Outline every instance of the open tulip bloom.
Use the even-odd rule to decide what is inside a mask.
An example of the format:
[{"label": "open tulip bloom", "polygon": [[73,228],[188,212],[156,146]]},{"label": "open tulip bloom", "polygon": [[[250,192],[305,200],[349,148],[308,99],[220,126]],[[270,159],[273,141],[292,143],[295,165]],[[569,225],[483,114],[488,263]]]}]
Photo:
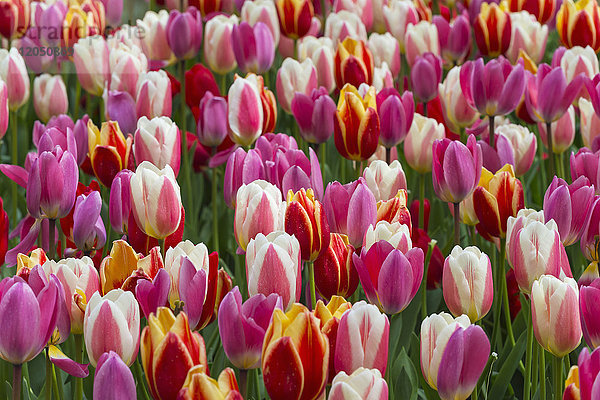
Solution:
[{"label": "open tulip bloom", "polygon": [[56,1],[0,0],[0,398],[22,399],[293,400],[481,399],[600,400],[600,280],[600,5],[597,0],[328,0],[112,0]]}]

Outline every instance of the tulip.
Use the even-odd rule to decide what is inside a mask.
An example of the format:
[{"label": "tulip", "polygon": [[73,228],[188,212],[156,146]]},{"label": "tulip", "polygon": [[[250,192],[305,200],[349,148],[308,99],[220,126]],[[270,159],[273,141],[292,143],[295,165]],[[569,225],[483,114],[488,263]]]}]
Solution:
[{"label": "tulip", "polygon": [[539,344],[547,351],[558,357],[563,357],[579,346],[582,334],[579,311],[579,293],[576,281],[568,277],[561,279],[551,275],[543,275],[533,283],[531,291],[531,306],[534,334]]},{"label": "tulip", "polygon": [[398,313],[406,308],[419,289],[423,274],[424,253],[420,248],[413,248],[404,253],[400,250],[396,250],[389,242],[381,240],[372,245],[368,250],[364,248],[359,256],[353,255],[354,263],[367,298],[369,302],[378,306],[381,311],[391,315]]},{"label": "tulip", "polygon": [[550,149],[550,144],[552,144],[552,153],[556,154],[560,154],[568,150],[573,143],[575,136],[575,111],[573,106],[570,106],[564,114],[556,121],[551,123],[550,132],[552,137],[552,141],[548,140],[547,129],[547,124],[538,123],[538,130],[543,144]]},{"label": "tulip", "polygon": [[313,64],[311,59],[306,59],[301,63],[291,58],[286,58],[283,62],[277,74],[276,86],[278,98],[281,106],[287,113],[292,113],[291,104],[297,93],[303,94],[309,96],[313,91],[317,89],[317,72]]},{"label": "tulip", "polygon": [[333,45],[343,41],[348,37],[365,42],[367,41],[367,33],[366,28],[360,17],[358,15],[346,10],[342,10],[338,12],[332,12],[327,17],[325,25],[325,36],[331,39]]},{"label": "tulip", "polygon": [[343,157],[355,161],[363,161],[370,157],[376,150],[380,132],[380,123],[377,108],[374,88],[370,87],[363,96],[359,92],[353,85],[346,84],[340,93],[336,114],[334,121],[334,133],[335,145],[338,151]]},{"label": "tulip", "polygon": [[31,7],[29,1],[25,0],[8,0],[0,3],[0,35],[9,40],[13,38],[23,36],[26,32],[29,26],[30,22]]},{"label": "tulip", "polygon": [[[497,170],[504,164],[509,163],[513,165],[517,177],[523,176],[530,168],[534,160],[537,147],[537,142],[535,134],[525,127],[520,125],[512,124],[498,126],[496,129],[496,146],[498,149],[503,148],[507,158],[504,161],[500,160]],[[497,155],[502,156],[499,150]],[[486,147],[481,143],[482,149]],[[484,163],[486,158],[484,154]]]},{"label": "tulip", "polygon": [[373,74],[373,81],[372,86],[379,92],[384,89],[389,88],[394,88],[394,79],[389,69],[388,65],[384,62],[380,67],[375,67]]},{"label": "tulip", "polygon": [[445,130],[443,124],[438,124],[436,120],[425,117],[419,114],[415,114],[412,125],[404,142],[404,151],[407,162],[413,169],[422,174],[432,170],[433,156],[432,146],[435,141],[445,138]]},{"label": "tulip", "polygon": [[165,268],[169,274],[171,283],[169,295],[169,299],[171,307],[175,308],[178,301],[180,300],[179,293],[180,271],[185,257],[194,265],[196,270],[202,269],[208,272],[209,268],[209,253],[205,244],[199,243],[195,245],[190,240],[185,240],[173,247],[167,248],[165,256]]},{"label": "tulip", "polygon": [[141,340],[141,355],[142,363],[150,391],[154,399],[172,399],[176,397],[180,389],[184,384],[189,370],[196,365],[203,365],[208,370],[205,345],[202,336],[197,332],[192,332],[188,323],[187,315],[182,311],[175,317],[169,308],[159,307],[156,313],[150,316],[147,326],[143,330]]},{"label": "tulip", "polygon": [[482,55],[492,57],[496,57],[504,53],[508,50],[511,40],[512,26],[512,22],[508,12],[504,11],[495,3],[482,3],[480,11],[473,25],[474,33],[477,46]]},{"label": "tulip", "polygon": [[139,47],[135,46],[130,47],[123,43],[119,43],[116,47],[111,49],[109,54],[110,76],[110,83],[109,90],[126,92],[135,98],[137,93],[139,77],[148,71],[148,62],[146,57]]},{"label": "tulip", "polygon": [[328,400],[344,400],[350,398],[376,400],[383,400],[388,399],[388,386],[378,369],[361,368],[356,369],[350,376],[343,371],[337,374],[333,380],[331,389]]},{"label": "tulip", "polygon": [[587,148],[583,147],[576,153],[572,153],[570,160],[571,177],[574,182],[578,177],[583,176],[587,177],[589,181],[594,187],[596,191],[596,194],[599,194],[600,186],[600,176],[598,172],[598,166],[600,163],[600,153],[591,151]]},{"label": "tulip", "polygon": [[250,297],[246,302],[242,302],[242,297],[237,286],[226,295],[220,305],[218,321],[220,334],[223,347],[228,359],[239,369],[252,369],[260,367],[263,340],[275,309],[282,309],[281,297],[275,294],[266,295],[258,294]]},{"label": "tulip", "polygon": [[476,386],[477,382],[487,363],[490,351],[490,343],[484,331],[480,326],[472,325],[465,314],[455,319],[449,314],[443,312],[439,314],[434,314],[424,319],[421,325],[421,346],[420,350],[421,370],[428,384],[437,391],[441,399],[467,400]]},{"label": "tulip", "polygon": [[[598,58],[590,46],[582,47],[577,46],[569,49],[559,48],[555,53],[552,62],[552,66],[560,66],[563,70],[565,74],[567,82],[569,83],[576,79],[579,75],[587,76],[591,81],[599,72]],[[582,97],[587,98],[591,98],[593,104],[598,104],[594,101],[595,97],[590,90],[589,82],[585,82],[588,90],[581,89],[575,99],[574,105],[577,105],[577,100]]]},{"label": "tulip", "polygon": [[363,249],[367,251],[375,244],[380,241],[385,241],[393,246],[393,248],[402,251],[404,254],[413,248],[409,226],[398,222],[390,222],[385,220],[377,221],[377,224],[369,226],[364,236]]},{"label": "tulip", "polygon": [[137,83],[136,96],[136,113],[138,118],[146,117],[151,119],[158,117],[170,117],[172,110],[171,82],[167,75],[163,70],[140,73]]},{"label": "tulip", "polygon": [[[584,98],[580,98],[578,102],[580,114],[580,130],[584,146],[590,148],[594,147],[594,143],[599,143],[596,139],[600,132],[600,116],[597,115],[591,102]],[[595,145],[597,150],[598,146],[599,145]],[[2,131],[0,125],[0,132]]]},{"label": "tulip", "polygon": [[237,77],[229,88],[228,97],[228,120],[232,135],[233,141],[242,146],[248,147],[259,137],[263,130],[264,113],[256,75],[249,75],[245,78]]},{"label": "tulip", "polygon": [[253,26],[258,22],[261,22],[267,25],[272,34],[275,47],[279,44],[281,32],[276,6],[274,2],[269,0],[257,0],[253,1],[244,1],[241,11],[241,20],[247,22]]},{"label": "tulip", "polygon": [[52,76],[48,74],[42,74],[34,79],[34,107],[37,115],[43,122],[47,122],[53,116],[66,113],[68,108],[68,101],[65,84],[60,76]]},{"label": "tulip", "polygon": [[390,200],[397,194],[399,189],[407,189],[406,178],[401,164],[396,160],[389,165],[385,162],[380,160],[375,160],[369,164],[369,166],[363,170],[363,177],[367,185],[373,194],[377,202],[382,201]]},{"label": "tulip", "polygon": [[325,252],[315,260],[314,264],[315,270],[315,280],[316,288],[320,295],[326,298],[332,298],[332,296],[350,297],[356,289],[358,284],[358,276],[354,267],[352,256],[355,248],[349,243],[346,235],[331,232],[330,237],[329,245]]},{"label": "tulip", "polygon": [[347,234],[350,244],[356,248],[360,248],[363,244],[363,240],[365,233],[370,226],[376,223],[377,210],[376,205],[376,199],[363,178],[358,178],[360,179],[350,184],[342,185],[338,182],[333,182],[328,185],[325,192],[323,203],[325,208],[325,212],[331,232]]},{"label": "tulip", "polygon": [[596,312],[600,281],[597,278],[588,285],[580,286],[579,310],[581,319],[581,325],[586,343],[592,348],[598,348],[600,330],[598,328],[595,316]]},{"label": "tulip", "polygon": [[413,92],[419,101],[426,103],[434,99],[438,94],[438,84],[440,83],[442,76],[442,68],[441,59],[437,56],[431,53],[427,53],[416,57],[414,64],[411,69],[410,79]]},{"label": "tulip", "polygon": [[131,371],[116,352],[110,351],[103,354],[99,359],[94,377],[93,394],[94,398],[104,400],[123,398],[136,398],[136,384]]},{"label": "tulip", "polygon": [[363,83],[371,85],[373,81],[373,74],[374,66],[373,55],[363,41],[348,37],[342,42],[338,43],[334,59],[335,77],[337,87],[341,89],[347,84],[358,87]]},{"label": "tulip", "polygon": [[265,178],[264,168],[260,152],[256,149],[250,149],[247,154],[242,148],[238,148],[229,156],[225,171],[224,187],[223,191],[226,205],[230,208],[235,208],[237,192],[242,184],[248,184],[256,180]]},{"label": "tulip", "polygon": [[8,250],[9,232],[9,221],[7,212],[4,210],[2,198],[0,196],[0,263],[4,264],[6,254]]},{"label": "tulip", "polygon": [[201,144],[208,147],[215,148],[222,144],[229,133],[229,129],[227,117],[227,100],[222,97],[216,97],[211,92],[207,91],[201,101],[199,108],[199,116],[197,126],[197,134]]},{"label": "tulip", "polygon": [[111,69],[109,61],[109,48],[104,38],[99,36],[94,36],[86,40],[79,41],[73,45],[73,60],[79,81],[83,89],[93,95],[99,96],[104,92],[105,82],[110,81],[110,73]]},{"label": "tulip", "polygon": [[413,3],[400,0],[392,0],[383,6],[383,15],[387,29],[399,42],[401,52],[405,52],[405,35],[407,28],[410,24],[417,24],[420,20],[417,9]]},{"label": "tulip", "polygon": [[180,12],[177,10],[170,11],[169,19],[165,27],[167,42],[174,54],[179,59],[189,59],[194,57],[200,50],[202,43],[202,15],[194,6],[187,8],[185,12]]},{"label": "tulip", "polygon": [[311,36],[306,36],[299,40],[297,49],[298,55],[298,60],[302,62],[308,58],[310,58],[316,70],[317,76],[317,85],[324,88],[328,94],[335,88],[334,63],[334,48],[332,40],[326,36],[318,38]]},{"label": "tulip", "polygon": [[292,39],[297,39],[306,35],[310,29],[312,19],[314,14],[314,10],[312,2],[308,0],[276,0],[275,3],[280,24],[282,34]]},{"label": "tulip", "polygon": [[381,90],[377,95],[377,108],[381,123],[379,142],[387,148],[392,148],[403,141],[408,133],[411,127],[414,115],[414,104],[412,92],[406,91],[401,96],[394,88],[387,88]]},{"label": "tulip", "polygon": [[17,49],[13,47],[10,51],[4,49],[0,49],[0,79],[5,82],[7,89],[8,106],[11,111],[15,111],[28,101],[30,93],[30,84],[26,66],[23,58]]},{"label": "tulip", "polygon": [[133,133],[137,122],[136,105],[134,98],[127,92],[113,91],[104,91],[103,99],[106,109],[106,119],[117,122],[122,130],[126,133]]},{"label": "tulip", "polygon": [[152,313],[156,313],[157,309],[168,303],[169,291],[171,286],[169,274],[164,268],[159,268],[157,273],[153,280],[141,279],[137,280],[135,288],[135,294],[143,313],[146,318],[149,318]]},{"label": "tulip", "polygon": [[440,102],[445,123],[450,130],[454,132],[460,132],[461,129],[472,126],[475,121],[479,118],[479,114],[476,110],[469,106],[465,96],[462,91],[460,84],[460,75],[461,67],[452,67],[443,82],[438,85],[438,90]]},{"label": "tulip", "polygon": [[266,332],[262,352],[262,362],[263,378],[267,392],[271,398],[284,398],[289,395],[295,398],[310,399],[317,398],[324,392],[327,381],[327,376],[329,353],[329,347],[327,336],[320,331],[319,319],[309,312],[307,308],[299,304],[294,304],[286,314],[278,308],[274,310],[272,320]]},{"label": "tulip", "polygon": [[540,24],[545,24],[550,21],[555,14],[557,4],[557,0],[533,0],[535,1],[527,0],[510,0],[508,3],[508,8],[511,13],[511,17],[517,13],[522,11],[526,11],[534,16],[538,20]]},{"label": "tulip", "polygon": [[93,191],[89,196],[81,195],[77,197],[74,207],[74,211],[73,218],[74,222],[73,227],[73,240],[76,246],[85,253],[90,253],[91,251],[103,248],[106,241],[106,233],[103,221],[101,216],[102,200],[98,191]]},{"label": "tulip", "polygon": [[591,46],[597,52],[600,48],[600,9],[597,3],[589,0],[579,0],[575,2],[572,0],[565,0],[556,15],[556,27],[561,41],[565,46],[569,48],[577,46]]},{"label": "tulip", "polygon": [[137,28],[145,33],[141,39],[141,46],[148,59],[152,61],[169,61],[174,57],[171,49],[168,44],[167,39],[166,28],[169,18],[169,11],[162,9],[158,13],[150,10],[145,12],[143,19],[137,19]]},{"label": "tulip", "polygon": [[[221,74],[225,74],[231,71],[237,66],[235,54],[235,46],[239,46],[232,38],[232,33],[239,22],[239,18],[236,16],[217,15],[206,22],[204,40],[204,59],[212,71]],[[240,38],[243,40],[249,40],[246,38]]]},{"label": "tulip", "polygon": [[409,66],[412,68],[416,60],[417,56],[430,52],[437,56],[441,55],[438,37],[438,32],[436,26],[430,22],[426,21],[421,21],[415,24],[408,24],[404,40],[405,46],[406,58]]},{"label": "tulip", "polygon": [[596,196],[588,213],[588,217],[580,240],[580,244],[581,250],[589,261],[599,261],[598,244],[600,235],[599,230],[600,230],[599,223],[600,201],[597,195]]},{"label": "tulip", "polygon": [[53,149],[39,149],[39,155],[31,167],[27,181],[26,199],[28,212],[35,218],[44,218],[53,219],[62,218],[68,214],[74,204],[79,174],[77,164],[73,155],[67,151],[63,151],[58,146]]},{"label": "tulip", "polygon": [[104,122],[100,131],[90,119],[88,122],[88,149],[90,161],[95,174],[102,184],[106,186],[110,186],[116,174],[123,169],[133,166],[133,158],[131,154],[132,139],[130,135],[126,140],[117,123],[112,121]]},{"label": "tulip", "polygon": [[[459,203],[471,194],[479,182],[481,174],[482,160],[481,148],[477,144],[474,136],[470,135],[466,146],[459,141],[452,141],[447,138],[435,141],[433,145],[433,185],[436,193],[441,200],[446,202]],[[455,175],[450,173],[450,171],[455,172]]]},{"label": "tulip", "polygon": [[335,116],[336,106],[332,98],[327,94],[327,90],[322,86],[317,89],[312,89],[310,95],[298,92],[295,93],[290,105],[291,112],[294,116],[299,127],[302,138],[308,142],[318,144],[326,142],[333,132],[333,123]]},{"label": "tulip", "polygon": [[131,208],[131,189],[130,182],[133,172],[128,170],[121,170],[115,177],[111,185],[109,203],[109,218],[112,229],[121,235],[126,234],[128,219]]},{"label": "tulip", "polygon": [[401,69],[400,54],[400,48],[397,40],[391,33],[387,32],[384,34],[372,33],[369,38],[367,44],[370,51],[373,56],[374,66],[379,67],[385,62],[388,66],[391,72],[393,77],[397,76]]},{"label": "tulip", "polygon": [[[99,19],[104,17],[104,13],[99,14],[104,8],[101,1],[96,2],[74,3],[70,4],[64,18],[61,35],[63,46],[69,47],[73,47],[81,38],[85,38],[103,34],[103,26],[98,26],[98,22],[103,22]],[[87,10],[83,9],[84,5]],[[90,11],[89,15],[87,11]]]},{"label": "tulip", "polygon": [[544,196],[544,215],[546,220],[554,219],[558,227],[562,243],[566,246],[573,244],[579,240],[585,227],[585,223],[587,218],[590,213],[594,198],[594,189],[589,183],[588,179],[582,176],[573,181],[572,185],[568,185],[565,181],[555,176],[553,179]]},{"label": "tulip", "polygon": [[157,169],[164,169],[168,164],[171,168],[176,176],[179,172],[181,147],[180,142],[180,132],[176,124],[167,117],[155,117],[150,120],[144,116],[138,120],[134,141],[133,150],[136,161],[139,165],[145,161],[152,163]]},{"label": "tulip", "polygon": [[462,64],[468,55],[471,49],[471,42],[470,25],[468,17],[464,15],[459,15],[450,23],[441,16],[437,15],[433,17],[433,23],[436,27],[438,32],[439,45],[441,50],[441,55],[445,63],[452,65],[457,64]]},{"label": "tulip", "polygon": [[600,368],[599,356],[600,352],[595,350],[591,353],[585,346],[581,351],[578,358],[578,366],[573,366],[569,372],[568,377],[565,383],[566,388],[563,399],[568,400],[573,400],[577,399],[590,400],[599,395],[598,389],[599,385],[596,384],[597,379]]},{"label": "tulip", "polygon": [[139,306],[132,293],[115,288],[102,297],[98,291],[94,293],[87,303],[83,325],[84,337],[88,356],[91,364],[95,367],[102,354],[109,351],[115,351],[127,365],[131,365],[137,357],[140,336],[140,323]]},{"label": "tulip", "polygon": [[455,317],[466,314],[473,323],[483,318],[491,308],[493,297],[493,281],[491,265],[488,256],[476,247],[472,246],[463,249],[459,246],[455,246],[444,262],[443,277],[443,296],[448,307]]},{"label": "tulip", "polygon": [[[536,64],[540,62],[544,56],[548,34],[548,27],[537,21],[535,16],[526,11],[514,12],[509,14],[511,22],[512,30],[510,44],[506,52],[507,57],[514,65],[517,61],[523,52]],[[518,0],[512,0],[510,3],[516,2]]]},{"label": "tulip", "polygon": [[392,199],[378,202],[377,205],[377,222],[385,221],[391,224],[393,224],[397,222],[408,227],[408,231],[412,230],[411,218],[410,213],[407,207],[407,203],[408,195],[406,189],[400,189]]},{"label": "tulip", "polygon": [[261,74],[269,70],[274,60],[275,49],[273,37],[268,27],[260,21],[253,26],[245,22],[241,22],[239,26],[233,26],[231,36],[231,43],[237,64],[242,71],[246,73],[249,72]]},{"label": "tulip", "polygon": [[225,368],[219,375],[217,381],[209,376],[204,365],[195,365],[190,369],[183,385],[177,397],[179,399],[185,400],[202,399],[229,400],[244,400],[240,393],[234,371],[230,368]]},{"label": "tulip", "polygon": [[6,133],[8,126],[9,118],[8,95],[8,86],[4,81],[0,79],[0,141]]}]

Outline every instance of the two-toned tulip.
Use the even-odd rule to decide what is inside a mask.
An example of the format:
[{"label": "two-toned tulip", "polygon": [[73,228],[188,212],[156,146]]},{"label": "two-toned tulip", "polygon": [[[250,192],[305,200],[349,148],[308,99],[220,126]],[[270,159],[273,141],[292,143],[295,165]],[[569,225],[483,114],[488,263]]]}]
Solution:
[{"label": "two-toned tulip", "polygon": [[404,37],[406,58],[411,69],[415,62],[417,57],[429,52],[437,56],[441,55],[437,29],[434,24],[426,20],[423,20],[415,24],[409,24],[406,29],[405,39]]},{"label": "two-toned tulip", "polygon": [[260,136],[263,131],[264,114],[261,97],[259,90],[259,83],[256,75],[248,75],[246,78],[236,77],[228,92],[228,119],[233,141],[243,146],[250,146]]},{"label": "two-toned tulip", "polygon": [[569,48],[577,46],[590,46],[597,52],[600,48],[600,8],[596,1],[582,0],[575,1],[571,0],[565,0],[556,15],[556,27],[561,41],[565,46]]},{"label": "two-toned tulip", "polygon": [[18,37],[25,35],[30,24],[31,8],[29,1],[25,0],[10,0],[0,3],[0,25],[2,26],[0,29],[0,35],[9,40]]},{"label": "two-toned tulip", "polygon": [[331,39],[334,45],[345,40],[348,37],[367,42],[367,33],[366,28],[359,15],[346,10],[342,10],[338,12],[333,12],[328,15],[325,24],[325,36]]},{"label": "two-toned tulip", "polygon": [[407,28],[410,24],[417,24],[420,19],[419,15],[414,3],[400,0],[392,0],[383,6],[383,15],[387,31],[391,33],[398,41],[402,52],[405,52],[405,36]]},{"label": "two-toned tulip", "polygon": [[172,112],[172,91],[171,82],[168,76],[164,70],[143,72],[139,75],[135,91],[136,95],[136,101],[135,110],[138,118],[145,117],[152,119],[158,117],[170,117]]},{"label": "two-toned tulip", "polygon": [[134,138],[133,152],[138,165],[145,161],[149,162],[159,169],[164,169],[166,165],[170,166],[176,176],[179,172],[181,151],[180,139],[180,132],[176,124],[169,117],[157,117],[149,119],[144,116],[137,121],[137,128]]},{"label": "two-toned tulip", "polygon": [[180,272],[185,259],[192,263],[196,270],[202,269],[208,272],[210,261],[208,249],[204,243],[195,244],[189,240],[184,240],[173,247],[169,247],[166,251],[164,263],[164,267],[169,274],[171,282],[171,287],[169,293],[169,300],[172,308],[176,307],[178,301],[180,300],[179,293]]},{"label": "two-toned tulip", "polygon": [[397,222],[390,223],[390,222],[384,220],[378,221],[376,225],[370,225],[364,236],[363,248],[366,252],[379,241],[385,241],[393,246],[393,248],[402,251],[404,254],[413,248],[410,231],[408,225]]},{"label": "two-toned tulip", "polygon": [[266,24],[273,36],[275,47],[279,44],[281,33],[277,10],[274,2],[269,0],[259,0],[250,2],[245,1],[241,9],[241,20],[247,22],[252,26],[259,22]]},{"label": "two-toned tulip", "polygon": [[583,147],[576,153],[572,153],[570,159],[570,163],[571,177],[573,181],[581,176],[585,176],[594,187],[596,191],[596,194],[600,194],[599,190],[600,188],[600,177],[599,173],[600,159],[600,153],[591,151],[590,149]]},{"label": "two-toned tulip", "polygon": [[364,42],[350,37],[348,37],[342,42],[338,43],[334,59],[334,69],[337,88],[341,88],[348,84],[358,87],[363,83],[370,85],[373,81],[374,65],[373,55]]},{"label": "two-toned tulip", "polygon": [[444,139],[445,135],[445,131],[444,126],[432,118],[425,117],[420,114],[415,113],[411,127],[404,141],[404,151],[406,159],[411,168],[420,173],[425,173],[432,170],[433,162],[433,153],[432,148],[434,141]]},{"label": "two-toned tulip", "polygon": [[143,369],[152,395],[155,399],[171,399],[175,398],[184,384],[189,370],[196,365],[203,365],[208,370],[204,340],[198,332],[192,332],[188,323],[187,315],[182,311],[175,317],[170,309],[165,307],[160,307],[157,312],[149,317],[148,324],[142,332],[140,349]]},{"label": "two-toned tulip", "polygon": [[367,159],[374,153],[377,148],[380,132],[380,122],[378,114],[375,93],[375,89],[371,86],[363,96],[353,85],[346,84],[340,93],[336,115],[334,122],[334,142],[339,153],[346,158],[355,161],[362,161]]},{"label": "two-toned tulip", "polygon": [[401,69],[400,54],[400,48],[397,40],[391,33],[387,32],[383,34],[373,33],[369,36],[367,44],[370,51],[373,57],[375,67],[381,67],[384,62],[387,64],[393,77],[397,76]]},{"label": "two-toned tulip", "polygon": [[450,130],[454,132],[459,132],[462,128],[466,128],[472,126],[476,122],[479,117],[478,111],[470,106],[461,88],[460,79],[461,66],[455,66],[447,74],[443,82],[438,85],[438,92],[444,121]]},{"label": "two-toned tulip", "polygon": [[508,50],[511,40],[512,26],[512,22],[508,12],[502,10],[497,3],[482,3],[479,14],[473,24],[474,33],[477,46],[482,55],[492,57],[496,57],[504,53]]},{"label": "two-toned tulip", "polygon": [[137,28],[141,30],[145,33],[141,39],[141,46],[143,51],[149,60],[167,62],[173,59],[173,53],[167,42],[166,28],[169,18],[169,12],[163,9],[157,12],[149,10],[145,12],[143,19],[137,19]]},{"label": "two-toned tulip", "polygon": [[407,184],[405,174],[399,161],[395,160],[388,165],[385,161],[375,160],[370,163],[368,167],[363,170],[363,177],[367,185],[373,194],[377,202],[382,201],[386,201],[393,198],[397,194],[400,189],[407,189]]},{"label": "two-toned tulip", "polygon": [[179,59],[188,59],[194,57],[200,49],[202,44],[202,15],[194,6],[187,8],[185,12],[180,12],[177,10],[172,10],[165,28],[167,41],[174,55]]},{"label": "two-toned tulip", "polygon": [[101,183],[107,187],[111,186],[113,180],[116,174],[123,169],[133,167],[133,158],[131,152],[132,142],[133,138],[130,136],[126,139],[115,121],[104,122],[100,131],[90,119],[88,122],[88,151],[91,164],[95,174]]},{"label": "two-toned tulip", "polygon": [[444,400],[466,400],[476,387],[477,382],[487,363],[490,351],[490,342],[482,328],[471,324],[467,316],[463,315],[455,319],[449,314],[443,312],[439,314],[434,314],[424,319],[421,325],[421,345],[420,350],[421,370],[425,379],[430,386],[438,391],[440,398]]},{"label": "two-toned tulip", "polygon": [[[294,304],[286,314],[277,308],[273,313],[273,318],[265,334],[262,352],[262,361],[263,379],[268,393],[271,398],[283,398],[288,396],[310,399],[317,398],[324,392],[327,381],[327,377],[329,354],[329,343],[326,335],[321,332],[319,320],[307,308],[300,304]],[[291,381],[288,377],[294,377]]]},{"label": "two-toned tulip", "polygon": [[[592,148],[595,142],[597,143],[596,139],[600,133],[600,116],[595,112],[593,104],[588,100],[584,98],[580,98],[578,102],[580,117],[580,130],[583,141],[584,147]],[[599,148],[597,144],[595,148]],[[0,131],[1,133],[1,126]]]},{"label": "two-toned tulip", "polygon": [[[499,160],[498,170],[504,164],[509,163],[514,166],[515,175],[519,177],[528,172],[533,162],[537,148],[537,140],[535,134],[526,127],[521,125],[513,124],[500,125],[496,130],[496,147],[508,149],[507,153],[511,154],[503,161],[498,152]],[[484,163],[487,157],[484,154]],[[498,144],[503,142],[507,145]],[[484,144],[481,149],[485,149]]]},{"label": "two-toned tulip", "polygon": [[272,34],[268,27],[263,22],[258,22],[253,26],[246,22],[242,22],[238,25],[233,25],[230,42],[227,46],[231,46],[238,66],[244,73],[253,72],[251,73],[261,74],[269,70],[273,62],[275,53],[275,47]]},{"label": "two-toned tulip", "polygon": [[73,45],[73,60],[81,87],[88,92],[93,95],[99,96],[103,93],[106,82],[110,80],[110,76],[109,49],[105,39],[100,36],[94,36],[86,40],[79,41]]},{"label": "two-toned tulip", "polygon": [[[234,49],[231,45],[232,44],[232,32],[239,22],[239,18],[236,16],[217,15],[207,21],[205,25],[204,44],[203,48],[204,54],[204,59],[211,70],[217,73],[222,74],[228,73],[235,68],[237,64]],[[235,47],[235,42],[233,44]]]},{"label": "two-toned tulip", "polygon": [[306,36],[298,42],[298,60],[303,61],[309,57],[312,61],[317,73],[317,85],[326,89],[327,93],[331,92],[335,87],[334,64],[334,47],[333,42],[329,37],[325,36],[318,38],[311,36]]},{"label": "two-toned tulip", "polygon": [[291,113],[291,104],[296,93],[301,93],[307,96],[311,94],[317,87],[317,72],[310,57],[306,59],[301,63],[291,58],[286,58],[283,62],[277,73],[276,86],[278,100],[280,105],[286,112]]},{"label": "two-toned tulip", "polygon": [[510,0],[507,4],[508,8],[511,13],[511,16],[522,11],[526,11],[535,17],[540,24],[546,24],[555,14],[557,6],[557,0]]},{"label": "two-toned tulip", "polygon": [[[512,29],[510,44],[506,52],[506,56],[512,63],[516,63],[523,53],[532,60],[536,64],[540,62],[544,56],[548,34],[548,27],[536,20],[535,16],[526,11],[514,12],[510,13],[510,17]],[[513,0],[509,3],[517,2]]]},{"label": "two-toned tulip", "polygon": [[7,87],[7,92],[9,110],[14,111],[18,109],[28,101],[30,94],[30,84],[24,59],[17,49],[14,47],[9,50],[4,49],[0,49],[0,77],[5,83]]},{"label": "two-toned tulip", "polygon": [[275,3],[279,20],[282,35],[283,34],[292,39],[297,39],[306,35],[310,29],[314,12],[313,3],[309,0],[277,0]]},{"label": "two-toned tulip", "polygon": [[109,58],[110,73],[109,90],[125,92],[129,93],[132,97],[136,97],[138,81],[140,76],[144,73],[148,72],[148,61],[145,55],[137,45],[126,45],[125,43],[119,42],[116,46],[110,49]]},{"label": "two-toned tulip", "polygon": [[34,107],[36,114],[43,122],[47,122],[53,116],[66,113],[68,108],[68,101],[66,87],[60,75],[52,76],[48,74],[42,74],[34,79]]},{"label": "two-toned tulip", "polygon": [[354,247],[349,243],[346,235],[337,233],[331,233],[329,244],[326,250],[314,261],[316,290],[325,298],[330,298],[333,296],[341,296],[347,298],[353,294],[357,287],[358,283],[358,276],[353,262],[352,255],[354,252]]},{"label": "two-toned tulip", "polygon": [[383,400],[388,398],[388,386],[380,371],[376,369],[369,369],[361,367],[357,369],[349,375],[344,371],[340,371],[333,379],[330,393],[328,399],[331,400],[344,400],[349,397],[354,397],[363,399]]},{"label": "two-toned tulip", "polygon": [[412,229],[411,217],[407,205],[408,195],[406,189],[400,189],[394,197],[385,201],[379,201],[377,204],[377,223],[385,221],[391,224],[399,223],[402,225],[406,225],[410,232]]},{"label": "two-toned tulip", "polygon": [[234,369],[229,368],[225,368],[219,375],[217,379],[211,378],[205,365],[200,365],[195,366],[190,369],[183,385],[177,396],[178,399],[187,400],[202,398],[218,400],[243,400],[235,375]]}]

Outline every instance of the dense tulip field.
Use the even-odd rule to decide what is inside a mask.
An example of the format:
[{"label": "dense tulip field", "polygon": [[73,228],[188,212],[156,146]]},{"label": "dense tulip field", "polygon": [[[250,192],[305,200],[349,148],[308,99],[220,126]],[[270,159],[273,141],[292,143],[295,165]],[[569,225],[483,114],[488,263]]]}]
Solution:
[{"label": "dense tulip field", "polygon": [[311,400],[526,399],[600,400],[600,66],[600,5],[595,0],[151,0],[0,0],[0,399]]}]

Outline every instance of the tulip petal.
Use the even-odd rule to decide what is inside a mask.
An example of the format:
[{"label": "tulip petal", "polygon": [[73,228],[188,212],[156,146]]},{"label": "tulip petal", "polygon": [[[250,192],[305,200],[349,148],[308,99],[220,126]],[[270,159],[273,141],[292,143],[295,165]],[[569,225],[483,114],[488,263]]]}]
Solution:
[{"label": "tulip petal", "polygon": [[52,345],[48,347],[48,352],[51,362],[62,370],[75,377],[80,378],[86,378],[89,374],[88,368],[89,364],[81,364],[76,362],[72,360],[61,351],[57,346]]}]

